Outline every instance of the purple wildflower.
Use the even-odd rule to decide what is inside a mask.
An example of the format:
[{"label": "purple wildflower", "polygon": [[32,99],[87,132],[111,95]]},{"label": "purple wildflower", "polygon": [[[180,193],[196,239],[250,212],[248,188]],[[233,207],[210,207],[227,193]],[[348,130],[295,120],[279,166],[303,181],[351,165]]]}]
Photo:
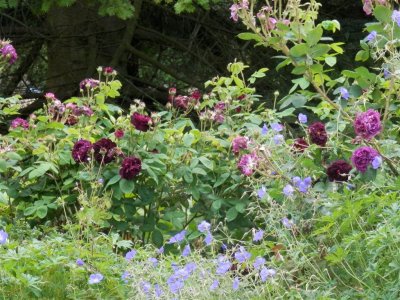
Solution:
[{"label": "purple wildflower", "polygon": [[286,217],[285,217],[281,219],[281,221],[284,227],[288,228],[286,229],[291,229],[293,225],[293,222]]},{"label": "purple wildflower", "polygon": [[253,241],[255,242],[259,241],[263,239],[264,231],[260,229],[260,230],[254,232],[253,235]]},{"label": "purple wildflower", "polygon": [[240,281],[238,277],[235,277],[233,281],[232,287],[235,291],[239,289],[239,285]]},{"label": "purple wildflower", "polygon": [[204,220],[197,226],[197,227],[200,232],[205,233],[203,232],[208,232],[210,230],[211,226],[211,224]]},{"label": "purple wildflower", "polygon": [[214,280],[210,287],[210,291],[213,291],[219,287],[219,282],[218,280]]},{"label": "purple wildflower", "polygon": [[157,267],[158,263],[158,260],[156,258],[152,257],[150,257],[149,259],[148,257],[148,262],[149,262],[154,266],[152,267]]},{"label": "purple wildflower", "polygon": [[6,244],[8,237],[7,231],[6,233],[4,230],[0,230],[0,245],[2,245]]},{"label": "purple wildflower", "polygon": [[121,275],[121,279],[126,283],[128,283],[128,278],[130,278],[130,273],[127,271],[126,271]]},{"label": "purple wildflower", "polygon": [[256,258],[253,264],[253,267],[258,270],[259,269],[264,265],[266,261],[265,258],[259,256],[257,257]]},{"label": "purple wildflower", "polygon": [[185,246],[182,252],[182,256],[185,257],[189,256],[191,253],[191,249],[189,244]]},{"label": "purple wildflower", "polygon": [[260,199],[264,198],[264,197],[266,194],[266,188],[267,187],[263,186],[257,191],[257,194]]},{"label": "purple wildflower", "polygon": [[371,164],[372,164],[372,168],[374,169],[378,169],[381,166],[382,162],[382,157],[380,156],[376,156],[373,160]]},{"label": "purple wildflower", "polygon": [[158,255],[159,254],[163,254],[164,252],[164,246],[163,246],[161,247],[157,250]]},{"label": "purple wildflower", "polygon": [[100,273],[95,273],[90,275],[88,283],[91,284],[96,284],[100,283],[103,279],[104,278],[102,274]]},{"label": "purple wildflower", "polygon": [[82,259],[78,258],[76,261],[76,264],[79,266],[83,266],[84,265],[84,261]]},{"label": "purple wildflower", "polygon": [[270,277],[272,277],[276,275],[276,271],[273,269],[269,269],[265,267],[263,267],[260,272],[261,281],[264,282]]},{"label": "purple wildflower", "polygon": [[234,256],[236,260],[240,263],[242,263],[250,259],[251,258],[251,254],[245,250],[245,249],[242,245],[237,252],[235,252]]},{"label": "purple wildflower", "polygon": [[163,291],[161,287],[160,288],[159,284],[155,284],[154,286],[155,292],[156,297],[158,298],[162,296],[163,295]]},{"label": "purple wildflower", "polygon": [[377,32],[375,31],[371,31],[366,37],[365,39],[369,42],[373,42],[376,38],[377,36]]},{"label": "purple wildflower", "polygon": [[212,243],[213,239],[213,237],[211,233],[209,232],[208,232],[204,240],[205,244],[208,246]]},{"label": "purple wildflower", "polygon": [[151,288],[151,284],[150,283],[146,281],[142,281],[140,284],[142,289],[145,294],[149,294]]},{"label": "purple wildflower", "polygon": [[125,258],[128,261],[130,261],[136,256],[137,252],[137,251],[133,249],[131,250],[130,251],[126,253]]},{"label": "purple wildflower", "polygon": [[195,262],[189,262],[189,263],[185,265],[184,269],[189,275],[193,273],[196,270],[197,266]]},{"label": "purple wildflower", "polygon": [[394,10],[391,17],[394,22],[397,23],[397,24],[400,28],[400,11],[396,10]]},{"label": "purple wildflower", "polygon": [[389,79],[391,75],[391,72],[386,68],[384,68],[383,73],[385,79]]},{"label": "purple wildflower", "polygon": [[272,129],[273,130],[277,132],[279,132],[283,130],[283,126],[281,124],[277,123],[271,123],[270,125]]},{"label": "purple wildflower", "polygon": [[183,230],[172,237],[170,238],[169,243],[169,244],[178,243],[184,240],[185,239],[186,231],[187,230]]},{"label": "purple wildflower", "polygon": [[339,88],[340,96],[346,100],[348,100],[350,96],[350,95],[347,89],[343,87],[341,87]]},{"label": "purple wildflower", "polygon": [[278,134],[274,136],[273,139],[274,143],[277,145],[279,145],[283,143],[284,141],[284,136],[280,134]]},{"label": "purple wildflower", "polygon": [[222,256],[218,258],[218,263],[216,271],[217,276],[218,275],[223,275],[231,269],[232,263],[224,256]]},{"label": "purple wildflower", "polygon": [[294,191],[294,189],[292,185],[289,184],[287,185],[283,188],[283,192],[285,196],[289,197],[293,195]]},{"label": "purple wildflower", "polygon": [[298,118],[299,122],[303,124],[307,123],[308,120],[307,115],[300,113],[298,116]]},{"label": "purple wildflower", "polygon": [[362,173],[366,172],[368,167],[373,161],[376,156],[379,156],[379,154],[375,149],[365,146],[364,146],[355,150],[352,155],[351,159],[353,164],[357,169],[359,171]]},{"label": "purple wildflower", "polygon": [[264,122],[261,132],[262,135],[266,135],[268,132],[268,128],[266,124]]}]

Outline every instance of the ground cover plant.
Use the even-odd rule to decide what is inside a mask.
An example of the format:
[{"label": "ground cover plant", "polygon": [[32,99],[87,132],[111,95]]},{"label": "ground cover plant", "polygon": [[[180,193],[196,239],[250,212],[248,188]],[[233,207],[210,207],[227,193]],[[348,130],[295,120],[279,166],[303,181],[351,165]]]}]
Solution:
[{"label": "ground cover plant", "polygon": [[[286,96],[275,91],[273,99],[262,99],[253,86],[258,79],[268,77],[268,68],[247,75],[247,65],[237,60],[229,64],[226,72],[207,81],[203,91],[196,89],[182,91],[170,86],[166,110],[152,111],[140,100],[134,100],[128,112],[113,103],[122,86],[117,71],[110,67],[99,67],[96,76],[81,80],[80,96],[60,100],[52,91],[46,94],[46,105],[26,119],[17,116],[10,123],[9,134],[1,136],[0,161],[0,294],[3,298],[124,299],[399,299],[399,267],[400,129],[398,43],[400,36],[400,13],[395,4],[384,0],[364,0],[364,12],[376,19],[366,25],[365,39],[361,41],[354,68],[347,70],[334,69],[343,51],[343,43],[333,41],[341,25],[335,20],[318,21],[319,2],[298,0],[262,2],[244,0],[231,5],[230,11],[232,22],[242,22],[247,30],[238,37],[260,47],[268,47],[277,50],[278,69],[289,68],[294,76],[292,88]],[[19,57],[10,41],[1,40],[1,70],[6,71]],[[18,115],[19,98],[0,99],[1,117]],[[371,60],[376,65],[369,69],[361,64]]]}]

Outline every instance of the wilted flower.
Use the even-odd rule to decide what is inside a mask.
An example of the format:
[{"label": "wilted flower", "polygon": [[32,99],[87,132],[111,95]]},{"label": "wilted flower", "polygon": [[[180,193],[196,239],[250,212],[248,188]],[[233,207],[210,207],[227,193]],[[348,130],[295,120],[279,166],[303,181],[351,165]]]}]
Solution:
[{"label": "wilted flower", "polygon": [[264,231],[260,229],[261,230],[255,231],[253,233],[253,241],[255,242],[259,241],[263,239]]},{"label": "wilted flower", "polygon": [[275,18],[269,17],[266,24],[266,29],[269,30],[274,30],[276,28],[277,20]]},{"label": "wilted flower", "polygon": [[380,133],[382,129],[380,118],[380,114],[379,112],[372,109],[368,109],[367,111],[359,114],[357,114],[354,124],[355,131],[357,135],[365,139],[369,140]]},{"label": "wilted flower", "polygon": [[300,113],[298,116],[298,118],[299,122],[303,124],[307,123],[308,119],[307,120],[307,115]]},{"label": "wilted flower", "polygon": [[206,221],[203,220],[197,227],[200,232],[205,233],[203,232],[208,232],[210,230],[211,226],[211,224]]},{"label": "wilted flower", "polygon": [[366,172],[368,167],[373,161],[376,156],[379,156],[379,154],[375,149],[365,146],[364,146],[355,150],[352,155],[351,159],[353,164],[357,169],[359,171],[362,173]]},{"label": "wilted flower", "polygon": [[74,144],[72,151],[72,156],[74,160],[76,163],[80,163],[87,162],[89,159],[90,152],[93,146],[90,141],[83,139],[81,139]]},{"label": "wilted flower", "polygon": [[239,136],[235,138],[234,138],[232,142],[232,151],[236,154],[238,154],[239,153],[241,149],[246,149],[248,148],[249,138],[247,137]]},{"label": "wilted flower", "polygon": [[328,139],[327,133],[325,129],[325,125],[323,123],[319,122],[316,122],[314,123],[308,127],[308,131],[310,135],[310,140],[314,143],[322,147],[324,147],[325,146]]},{"label": "wilted flower", "polygon": [[145,132],[149,130],[150,124],[152,123],[152,119],[148,116],[140,114],[136,112],[131,116],[131,122],[134,127],[138,130]]},{"label": "wilted flower", "polygon": [[327,173],[329,181],[348,181],[349,177],[349,174],[352,168],[350,164],[343,160],[338,160],[329,165],[327,169]]},{"label": "wilted flower", "polygon": [[270,277],[272,277],[276,275],[276,271],[273,269],[269,269],[265,267],[263,267],[260,272],[261,281],[264,282]]},{"label": "wilted flower", "polygon": [[188,96],[185,96],[179,95],[172,99],[172,105],[178,109],[187,110],[189,105],[189,100],[190,100]]},{"label": "wilted flower", "polygon": [[136,157],[126,157],[122,162],[121,167],[119,171],[120,177],[126,179],[126,180],[130,180],[137,176],[141,171],[142,168],[140,159]]},{"label": "wilted flower", "polygon": [[107,164],[114,160],[115,157],[117,153],[115,152],[115,148],[117,147],[116,143],[107,138],[102,138],[93,144],[94,157],[97,162]]},{"label": "wilted flower", "polygon": [[3,231],[5,230],[0,230],[0,245],[4,245],[7,242],[8,236],[7,232]]},{"label": "wilted flower", "polygon": [[88,283],[91,284],[95,284],[100,283],[103,279],[104,278],[102,274],[98,273],[95,273],[90,275]]},{"label": "wilted flower", "polygon": [[231,19],[235,22],[237,22],[239,18],[238,13],[239,9],[240,9],[239,5],[236,4],[232,4],[230,8],[231,15]]},{"label": "wilted flower", "polygon": [[240,170],[243,175],[248,176],[252,175],[256,167],[257,167],[258,161],[259,158],[255,152],[254,152],[250,154],[246,154],[242,156],[238,164],[238,167]]},{"label": "wilted flower", "polygon": [[170,244],[174,243],[178,243],[184,240],[186,234],[186,230],[184,230],[171,237],[169,241]]},{"label": "wilted flower", "polygon": [[7,61],[7,59],[9,64],[13,64],[16,61],[18,57],[17,53],[15,49],[12,45],[7,42],[1,42],[0,40],[0,53],[3,58]]},{"label": "wilted flower", "polygon": [[293,147],[292,149],[296,152],[304,152],[304,150],[308,148],[309,145],[308,145],[307,141],[303,138],[296,138],[292,146]]},{"label": "wilted flower", "polygon": [[27,130],[29,127],[29,123],[25,120],[21,118],[17,118],[13,120],[12,120],[11,124],[11,128],[15,129],[16,128],[20,127],[24,129],[25,130]]},{"label": "wilted flower", "polygon": [[83,266],[84,265],[84,261],[82,259],[78,258],[76,261],[76,264],[79,266]]},{"label": "wilted flower", "polygon": [[372,0],[363,0],[363,9],[366,14],[367,15],[371,15],[372,13],[373,6],[372,5]]},{"label": "wilted flower", "polygon": [[[48,92],[43,96],[47,99],[45,100],[51,101],[55,101],[57,99],[54,93]],[[67,106],[68,109],[68,104],[74,104],[72,103],[68,103]]]},{"label": "wilted flower", "polygon": [[251,258],[251,254],[248,252],[246,250],[242,245],[237,252],[235,252],[234,256],[236,260],[240,263],[242,263],[250,259]]},{"label": "wilted flower", "polygon": [[136,256],[137,252],[137,251],[133,249],[129,251],[125,254],[125,259],[128,261],[130,261]]},{"label": "wilted flower", "polygon": [[100,82],[101,81],[92,78],[89,78],[82,80],[79,85],[81,90],[88,89],[93,89],[99,86]]}]

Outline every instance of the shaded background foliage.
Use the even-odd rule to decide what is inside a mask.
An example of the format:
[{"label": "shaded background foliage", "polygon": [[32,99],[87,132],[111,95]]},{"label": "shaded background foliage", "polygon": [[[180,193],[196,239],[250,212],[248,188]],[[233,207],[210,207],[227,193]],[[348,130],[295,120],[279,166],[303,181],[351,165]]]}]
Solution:
[{"label": "shaded background foliage", "polygon": [[[141,98],[153,108],[157,103],[165,104],[167,99],[167,88],[174,85],[180,88],[195,87],[202,88],[205,81],[215,75],[226,73],[226,65],[236,59],[240,60],[251,66],[249,73],[262,67],[269,67],[272,71],[269,76],[259,81],[256,89],[267,98],[271,98],[274,91],[279,90],[283,95],[291,86],[289,70],[277,73],[273,70],[277,60],[271,59],[277,53],[235,38],[237,34],[245,30],[242,25],[234,23],[229,17],[230,1],[168,1],[170,3],[138,0],[134,1],[123,0],[113,1],[98,0],[18,1],[0,0],[0,8],[1,36],[12,40],[22,57],[10,71],[0,75],[0,96],[9,96],[16,92],[21,94],[23,98],[40,99],[21,111],[24,116],[42,105],[44,91],[54,91],[59,98],[64,99],[79,94],[78,85],[79,81],[86,77],[96,76],[96,67],[110,65],[117,69],[124,86],[119,103],[128,108],[133,98]],[[350,1],[343,0],[331,1],[323,0],[320,15],[321,19],[338,18],[343,27],[341,31],[337,33],[336,40],[346,42],[345,55],[346,59],[342,59],[338,69],[350,68],[359,43],[361,29],[367,18],[363,12],[361,1]]]}]

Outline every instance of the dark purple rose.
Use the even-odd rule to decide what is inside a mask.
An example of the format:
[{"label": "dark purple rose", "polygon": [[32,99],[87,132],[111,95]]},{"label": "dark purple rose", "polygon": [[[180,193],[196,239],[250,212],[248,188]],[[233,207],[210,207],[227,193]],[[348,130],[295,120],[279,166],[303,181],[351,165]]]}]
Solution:
[{"label": "dark purple rose", "polygon": [[135,157],[126,157],[123,161],[121,165],[121,167],[119,173],[122,178],[128,180],[132,179],[140,173],[141,169],[141,161],[139,158]]},{"label": "dark purple rose", "polygon": [[232,142],[232,149],[235,154],[237,154],[239,153],[241,149],[246,149],[248,148],[249,138],[247,137],[239,136],[235,138],[234,138]]},{"label": "dark purple rose", "polygon": [[89,159],[90,152],[93,146],[90,141],[83,139],[81,139],[74,144],[72,151],[72,156],[75,162],[78,163],[87,162]]},{"label": "dark purple rose", "polygon": [[349,177],[349,172],[351,171],[352,167],[350,164],[343,160],[339,160],[332,163],[328,166],[327,171],[328,179],[331,181],[348,181]]},{"label": "dark purple rose", "polygon": [[327,133],[325,129],[325,125],[323,123],[319,122],[316,122],[309,126],[308,131],[310,136],[310,140],[314,143],[322,147],[324,147],[325,146],[328,139]]},{"label": "dark purple rose", "polygon": [[379,153],[374,149],[366,146],[362,146],[354,151],[351,158],[353,164],[356,168],[356,169],[362,173],[366,172],[369,165],[371,164],[375,157],[379,156]]},{"label": "dark purple rose", "polygon": [[296,152],[304,152],[304,150],[308,148],[309,145],[308,145],[307,141],[303,138],[296,138],[292,146],[293,151]]},{"label": "dark purple rose", "polygon": [[20,127],[21,127],[25,130],[27,130],[29,127],[29,123],[25,120],[21,118],[18,118],[14,119],[11,123],[11,128],[14,129]]},{"label": "dark purple rose", "polygon": [[11,44],[5,43],[2,44],[0,40],[0,53],[3,58],[7,60],[9,64],[13,64],[17,59],[18,57],[17,53],[15,49]]},{"label": "dark purple rose", "polygon": [[114,71],[115,70],[111,67],[104,67],[103,69],[103,73],[106,74],[112,74]]},{"label": "dark purple rose", "polygon": [[136,112],[131,116],[131,122],[134,127],[138,130],[143,131],[145,132],[149,130],[150,125],[152,121],[152,119],[148,116],[140,114]]},{"label": "dark purple rose", "polygon": [[357,135],[367,140],[369,140],[380,133],[382,128],[380,118],[380,114],[379,112],[372,109],[369,109],[368,111],[358,114],[357,115],[354,124],[355,131]]},{"label": "dark purple rose", "polygon": [[94,153],[94,157],[97,162],[106,164],[109,163],[114,160],[115,156],[117,155],[116,146],[118,146],[114,142],[107,138],[103,138],[94,143],[93,145]]},{"label": "dark purple rose", "polygon": [[184,110],[186,110],[188,109],[189,101],[190,100],[188,96],[185,96],[179,95],[173,98],[172,99],[172,103],[173,107]]}]

